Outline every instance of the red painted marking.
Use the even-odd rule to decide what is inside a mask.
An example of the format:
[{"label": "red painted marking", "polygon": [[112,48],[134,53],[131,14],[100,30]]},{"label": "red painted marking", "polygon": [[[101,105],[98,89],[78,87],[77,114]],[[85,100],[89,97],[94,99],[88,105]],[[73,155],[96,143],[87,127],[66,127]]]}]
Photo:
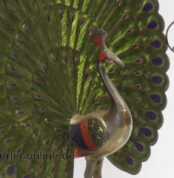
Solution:
[{"label": "red painted marking", "polygon": [[87,155],[85,153],[79,150],[75,150],[74,153],[74,157],[76,158],[81,157]]},{"label": "red painted marking", "polygon": [[93,141],[90,134],[88,130],[88,125],[86,120],[84,121],[82,121],[81,124],[81,130],[82,136],[84,140],[85,143],[90,150],[96,150],[97,149],[94,143],[93,142]]},{"label": "red painted marking", "polygon": [[92,40],[97,46],[102,47],[102,38],[100,37],[94,37]]},{"label": "red painted marking", "polygon": [[107,56],[106,53],[102,52],[99,54],[99,58],[97,58],[101,61],[105,60]]}]

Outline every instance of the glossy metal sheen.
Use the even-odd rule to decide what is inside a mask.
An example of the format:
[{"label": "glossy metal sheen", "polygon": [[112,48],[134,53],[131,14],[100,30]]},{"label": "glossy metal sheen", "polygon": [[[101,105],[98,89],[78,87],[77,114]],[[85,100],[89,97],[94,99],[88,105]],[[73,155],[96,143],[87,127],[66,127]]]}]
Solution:
[{"label": "glossy metal sheen", "polygon": [[[75,124],[79,123],[83,120],[94,118],[100,120],[103,125],[105,129],[105,138],[106,138],[103,144],[100,148],[95,151],[84,151],[87,153],[86,160],[87,161],[85,174],[85,178],[92,178],[92,176],[95,178],[101,178],[101,171],[103,159],[104,156],[107,156],[117,151],[124,146],[127,142],[130,136],[132,131],[133,125],[132,117],[129,109],[123,98],[122,98],[117,90],[110,80],[105,70],[105,64],[107,60],[103,60],[105,61],[99,61],[98,64],[99,73],[102,80],[107,89],[112,101],[112,105],[109,109],[105,111],[103,110],[91,113],[85,115],[81,115],[77,114],[72,117],[70,124]],[[95,37],[99,33],[103,43],[102,48],[100,46],[101,52],[105,53],[110,60],[117,59],[113,61],[121,60],[117,57],[117,56],[112,54],[112,58],[109,58],[109,55],[107,55],[108,50],[105,45],[104,38],[105,40],[105,35],[104,31],[100,30],[96,30],[95,33]],[[122,67],[122,61],[118,62]],[[103,31],[103,35],[101,37],[101,35]],[[108,53],[111,54],[111,52]]]}]

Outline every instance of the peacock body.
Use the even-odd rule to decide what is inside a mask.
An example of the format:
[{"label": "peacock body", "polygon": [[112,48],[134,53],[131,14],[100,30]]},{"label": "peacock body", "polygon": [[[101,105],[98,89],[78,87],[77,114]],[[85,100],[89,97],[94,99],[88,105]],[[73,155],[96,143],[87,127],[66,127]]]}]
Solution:
[{"label": "peacock body", "polygon": [[[57,159],[37,159],[25,157],[29,153],[55,153],[60,155],[73,154],[77,147],[70,141],[69,134],[70,119],[76,114],[84,115],[90,113],[107,109],[111,102],[97,70],[97,58],[99,54],[99,49],[90,39],[89,34],[91,29],[96,28],[105,30],[108,34],[106,41],[108,49],[115,53],[125,64],[124,68],[113,63],[106,66],[106,70],[112,82],[118,90],[130,109],[133,121],[133,130],[130,139],[124,147],[107,157],[113,164],[124,171],[134,174],[139,172],[143,161],[147,160],[150,154],[150,148],[157,140],[157,131],[163,123],[163,117],[161,111],[165,108],[166,102],[165,92],[168,86],[168,79],[166,74],[169,64],[168,59],[165,53],[166,49],[165,37],[162,33],[164,27],[162,18],[158,13],[158,3],[154,0],[104,0],[35,0],[1,0],[0,5],[0,103],[0,134],[1,144],[0,151],[1,155],[0,170],[0,176],[4,178],[8,177],[25,178],[73,177],[73,159]],[[96,140],[98,148],[102,145],[105,138],[102,128],[96,121],[89,121],[89,128],[92,135],[96,136],[95,131],[99,129],[102,133]],[[22,158],[8,158],[7,153],[21,154]],[[6,153],[6,157],[1,156]]]}]

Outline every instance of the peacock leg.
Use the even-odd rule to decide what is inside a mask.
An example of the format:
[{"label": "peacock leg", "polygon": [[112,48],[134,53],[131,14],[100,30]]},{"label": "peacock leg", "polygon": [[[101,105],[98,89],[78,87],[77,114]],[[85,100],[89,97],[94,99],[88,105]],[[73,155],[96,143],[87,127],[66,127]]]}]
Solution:
[{"label": "peacock leg", "polygon": [[96,162],[96,164],[94,170],[94,175],[93,173],[94,178],[102,178],[102,170],[103,158],[99,160]]},{"label": "peacock leg", "polygon": [[86,167],[84,175],[84,178],[92,178],[93,176],[94,170],[96,163],[96,161],[92,159],[88,158],[90,157],[85,157],[86,161]]}]

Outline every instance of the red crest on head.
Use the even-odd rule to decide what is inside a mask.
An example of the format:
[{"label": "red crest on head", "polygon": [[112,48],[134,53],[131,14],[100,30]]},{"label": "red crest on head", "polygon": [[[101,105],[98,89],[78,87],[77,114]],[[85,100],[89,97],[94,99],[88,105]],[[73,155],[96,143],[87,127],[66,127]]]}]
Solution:
[{"label": "red crest on head", "polygon": [[102,45],[102,36],[94,36],[92,39],[93,42],[99,47],[103,46]]},{"label": "red crest on head", "polygon": [[106,32],[104,30],[100,29],[92,29],[90,33],[91,38],[92,42],[94,42],[97,46],[101,48],[103,44],[103,39],[105,36]]}]

